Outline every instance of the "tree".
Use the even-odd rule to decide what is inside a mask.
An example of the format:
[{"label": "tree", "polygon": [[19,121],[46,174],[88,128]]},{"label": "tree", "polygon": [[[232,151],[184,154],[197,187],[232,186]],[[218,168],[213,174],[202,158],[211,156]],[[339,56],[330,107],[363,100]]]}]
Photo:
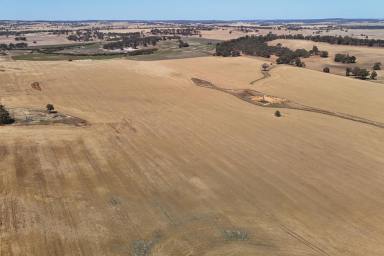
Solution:
[{"label": "tree", "polygon": [[336,62],[349,63],[356,63],[356,58],[355,56],[351,56],[348,54],[336,54],[335,57],[334,61]]},{"label": "tree", "polygon": [[265,62],[262,66],[262,70],[264,71],[268,71],[269,67],[270,66],[266,63]]},{"label": "tree", "polygon": [[381,64],[382,63],[378,62],[374,64],[373,69],[374,70],[381,70]]},{"label": "tree", "polygon": [[367,79],[368,76],[370,76],[370,72],[368,70],[364,69],[359,69],[356,73],[356,77],[357,77],[363,80]]},{"label": "tree", "polygon": [[371,74],[370,78],[373,80],[376,80],[378,75],[376,71],[373,71]]},{"label": "tree", "polygon": [[324,73],[330,73],[330,68],[329,67],[325,67],[323,70]]},{"label": "tree", "polygon": [[47,103],[46,108],[49,113],[52,113],[54,110],[55,109],[53,105],[52,104],[48,104]]},{"label": "tree", "polygon": [[319,51],[318,47],[314,45],[312,51],[314,55],[318,55]]},{"label": "tree", "polygon": [[281,112],[277,110],[275,113],[276,118],[277,117],[281,117],[282,116]]},{"label": "tree", "polygon": [[0,125],[11,124],[15,122],[15,120],[11,117],[9,112],[8,112],[3,105],[0,105]]}]

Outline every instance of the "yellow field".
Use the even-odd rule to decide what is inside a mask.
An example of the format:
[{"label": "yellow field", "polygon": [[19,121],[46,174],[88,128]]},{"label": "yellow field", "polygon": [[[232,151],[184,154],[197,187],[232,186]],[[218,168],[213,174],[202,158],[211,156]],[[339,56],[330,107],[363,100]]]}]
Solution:
[{"label": "yellow field", "polygon": [[[138,62],[125,60],[58,62],[1,62],[0,83],[1,103],[9,107],[43,107],[48,103],[53,103],[58,111],[87,120],[89,125],[81,128],[62,125],[48,126],[0,127],[0,255],[131,255],[138,256],[237,255],[284,256],[361,255],[380,256],[384,254],[384,174],[384,129],[325,115],[281,108],[283,118],[274,117],[275,109],[255,106],[223,92],[198,87],[191,82],[192,77],[204,79],[224,88],[249,88],[311,106],[358,116],[383,123],[384,86],[293,67],[279,66],[273,69],[270,77],[249,85],[253,81],[261,78],[260,65],[264,62],[251,58],[209,58],[149,62]],[[37,80],[43,91],[33,90],[29,85]]]}]

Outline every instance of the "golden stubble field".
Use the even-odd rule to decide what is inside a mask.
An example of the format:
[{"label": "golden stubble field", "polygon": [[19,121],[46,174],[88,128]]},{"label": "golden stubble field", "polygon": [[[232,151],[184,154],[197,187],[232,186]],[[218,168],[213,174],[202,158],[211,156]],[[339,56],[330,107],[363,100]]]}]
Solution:
[{"label": "golden stubble field", "polygon": [[[52,102],[58,111],[85,119],[90,123],[87,127],[51,126],[0,127],[0,255],[210,255],[268,255],[272,256],[343,255],[383,255],[384,223],[384,173],[384,129],[320,114],[282,109],[283,118],[273,117],[275,109],[258,107],[221,92],[195,86],[190,79],[197,77],[227,88],[250,88],[329,110],[348,113],[383,123],[384,87],[378,85],[291,67],[279,66],[271,71],[271,77],[250,85],[251,81],[261,78],[260,67],[261,61],[250,58],[224,59],[211,57],[194,59],[153,62],[138,62],[123,60],[63,62],[2,62],[0,76],[0,101],[10,107],[42,107]],[[29,85],[38,80],[43,91],[35,91]]]}]

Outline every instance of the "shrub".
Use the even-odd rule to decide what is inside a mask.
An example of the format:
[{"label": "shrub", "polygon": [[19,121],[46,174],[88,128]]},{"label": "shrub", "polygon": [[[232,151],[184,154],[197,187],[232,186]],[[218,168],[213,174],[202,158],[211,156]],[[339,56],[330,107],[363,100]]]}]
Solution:
[{"label": "shrub", "polygon": [[321,51],[320,53],[320,57],[324,58],[328,58],[329,56],[329,55],[328,51]]},{"label": "shrub", "polygon": [[49,113],[52,113],[54,110],[55,109],[53,105],[52,104],[48,104],[47,103],[46,108]]},{"label": "shrub", "polygon": [[265,62],[262,66],[262,70],[265,71],[267,71],[269,69],[269,65],[266,63]]},{"label": "shrub", "polygon": [[381,70],[381,64],[382,63],[378,62],[374,64],[373,69],[374,70]]},{"label": "shrub", "polygon": [[324,73],[330,73],[330,68],[329,67],[325,67],[323,70]]},{"label": "shrub", "polygon": [[9,112],[7,111],[3,105],[0,105],[0,125],[2,125],[11,124],[15,122],[15,120],[11,117]]},{"label": "shrub", "polygon": [[281,117],[282,116],[281,112],[277,110],[275,113],[276,118],[277,117]]}]

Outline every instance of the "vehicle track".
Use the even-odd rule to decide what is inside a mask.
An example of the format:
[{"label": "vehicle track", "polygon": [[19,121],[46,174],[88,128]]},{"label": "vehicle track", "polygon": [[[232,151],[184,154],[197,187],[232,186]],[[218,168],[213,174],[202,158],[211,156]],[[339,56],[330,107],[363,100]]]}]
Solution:
[{"label": "vehicle track", "polygon": [[[265,94],[261,92],[251,89],[226,89],[219,87],[208,81],[197,78],[191,78],[192,82],[196,85],[202,87],[220,91],[229,94],[249,103],[263,107],[278,108],[283,108],[303,111],[321,114],[335,117],[343,119],[361,123],[373,126],[380,128],[384,128],[384,123],[374,121],[360,117],[344,113],[335,112],[314,107],[308,106],[285,99]],[[264,99],[269,98],[277,99],[277,102],[269,102]],[[257,81],[270,77],[270,73],[269,76],[253,81],[253,85]],[[257,98],[263,100],[254,100]]]}]

